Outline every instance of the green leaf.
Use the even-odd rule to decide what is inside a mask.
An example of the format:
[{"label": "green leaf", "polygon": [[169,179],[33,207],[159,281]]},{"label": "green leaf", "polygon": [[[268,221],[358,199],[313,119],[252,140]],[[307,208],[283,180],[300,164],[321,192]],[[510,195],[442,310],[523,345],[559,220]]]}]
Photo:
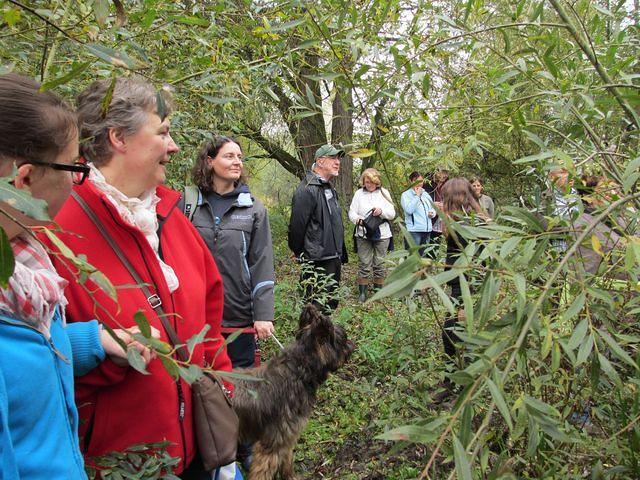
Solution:
[{"label": "green leaf", "polygon": [[190,354],[192,354],[196,345],[200,344],[204,341],[206,334],[210,328],[211,325],[205,324],[201,331],[195,335],[190,338],[187,342],[187,347]]},{"label": "green leaf", "polygon": [[424,97],[428,97],[430,88],[431,86],[431,78],[429,74],[425,73],[425,74],[422,80],[421,90]]},{"label": "green leaf", "polygon": [[47,203],[43,200],[34,198],[26,191],[17,189],[9,183],[13,179],[5,177],[0,179],[0,201],[5,202],[8,206],[17,210],[29,217],[40,221],[49,220]]},{"label": "green leaf", "polygon": [[93,0],[93,6],[94,14],[97,22],[101,27],[104,26],[109,15],[109,0]]},{"label": "green leaf", "polygon": [[[324,72],[314,75],[304,75],[304,77],[316,82],[325,81],[332,81],[336,79],[344,76],[344,74],[335,72]],[[312,103],[315,105],[315,101]]]},{"label": "green leaf", "polygon": [[73,68],[68,73],[46,82],[41,85],[39,90],[43,92],[67,83],[78,76],[88,68],[93,62],[84,62],[79,64],[75,64]]},{"label": "green leaf", "polygon": [[584,318],[577,326],[574,331],[568,343],[568,347],[572,350],[575,350],[579,344],[581,344],[587,332],[589,324],[588,319]]},{"label": "green leaf", "polygon": [[190,384],[190,385],[203,375],[202,368],[196,365],[190,365],[186,368],[178,364],[178,369],[180,377]]},{"label": "green leaf", "polygon": [[519,71],[514,69],[507,72],[500,76],[493,84],[497,86],[518,75],[522,72]]},{"label": "green leaf", "polygon": [[441,432],[443,425],[448,421],[444,418],[439,418],[425,425],[418,425],[416,424],[403,426],[392,429],[377,436],[376,438],[381,440],[404,441],[408,441],[427,444],[437,440]]},{"label": "green leaf", "polygon": [[605,356],[599,353],[598,354],[598,360],[603,372],[618,386],[621,386],[622,384],[620,377],[616,370]]},{"label": "green leaf", "polygon": [[54,245],[65,258],[72,258],[76,256],[73,253],[62,240],[58,238],[54,232],[47,228],[46,227],[43,231],[47,237]]},{"label": "green leaf", "polygon": [[594,344],[594,340],[592,335],[587,335],[584,339],[580,347],[578,352],[575,367],[585,362],[591,353]]},{"label": "green leaf", "polygon": [[469,443],[471,439],[472,431],[473,409],[472,405],[468,402],[464,407],[462,415],[460,421],[460,430],[459,435],[461,443],[465,448]]},{"label": "green leaf", "polygon": [[21,17],[21,10],[17,8],[9,8],[2,11],[2,15],[4,20],[9,27],[13,27],[20,21]]},{"label": "green leaf", "polygon": [[171,377],[177,380],[179,378],[180,374],[178,366],[172,358],[164,356],[159,356],[160,360],[164,367]]},{"label": "green leaf", "polygon": [[84,45],[91,54],[106,62],[115,66],[134,70],[142,68],[146,66],[145,63],[133,58],[124,52],[115,50],[115,49],[94,43],[88,43]]},{"label": "green leaf", "polygon": [[349,156],[353,158],[365,158],[370,157],[376,154],[376,151],[371,149],[364,148],[360,148],[360,149],[353,150],[349,152]]},{"label": "green leaf", "polygon": [[500,390],[497,386],[491,379],[487,378],[486,382],[496,406],[501,414],[505,420],[510,430],[513,430],[513,425],[511,415],[508,407]]},{"label": "green leaf", "polygon": [[177,16],[172,18],[175,22],[180,23],[187,25],[196,26],[208,27],[210,24],[209,20],[196,16]]},{"label": "green leaf", "polygon": [[274,26],[265,29],[264,32],[277,32],[289,30],[294,28],[305,23],[307,19],[303,17],[298,19],[287,22]]},{"label": "green leaf", "polygon": [[136,370],[142,374],[149,375],[149,373],[146,369],[146,364],[140,353],[137,349],[133,348],[127,348],[127,358],[130,365]]},{"label": "green leaf", "polygon": [[[89,279],[93,282],[105,292],[114,302],[117,301],[117,292],[115,287],[106,275],[96,269],[88,263],[84,262],[86,264],[82,267],[88,270],[92,270],[89,275]],[[77,262],[71,259],[73,263],[77,265]],[[75,257],[76,259],[79,257]]]},{"label": "green leaf", "polygon": [[211,103],[219,105],[222,105],[238,101],[238,99],[233,97],[215,97],[208,95],[202,95],[202,98]]},{"label": "green leaf", "polygon": [[529,431],[527,449],[527,456],[532,457],[536,454],[540,441],[538,424],[537,424],[532,416],[529,416],[528,420],[529,426]]},{"label": "green leaf", "polygon": [[455,467],[458,480],[472,480],[471,471],[471,467],[465,449],[458,438],[454,434],[453,438],[454,454]]},{"label": "green leaf", "polygon": [[4,229],[0,228],[0,286],[5,289],[8,285],[8,281],[14,271],[15,265],[15,260],[9,239]]},{"label": "green leaf", "polygon": [[375,294],[369,301],[375,301],[386,297],[395,296],[402,296],[411,292],[419,279],[419,274],[415,273],[405,277],[386,285]]},{"label": "green leaf", "polygon": [[142,335],[146,338],[151,338],[151,328],[148,320],[145,314],[142,310],[138,310],[134,315],[134,320],[138,326]]},{"label": "green leaf", "polygon": [[539,3],[535,8],[531,15],[529,19],[531,22],[535,22],[537,19],[541,17],[543,12],[545,0],[543,0],[539,2]]},{"label": "green leaf", "polygon": [[624,351],[620,345],[610,336],[608,332],[602,329],[597,329],[600,336],[607,344],[611,349],[615,356],[625,362],[636,370],[638,370],[638,366],[634,360],[630,357],[628,353]]}]

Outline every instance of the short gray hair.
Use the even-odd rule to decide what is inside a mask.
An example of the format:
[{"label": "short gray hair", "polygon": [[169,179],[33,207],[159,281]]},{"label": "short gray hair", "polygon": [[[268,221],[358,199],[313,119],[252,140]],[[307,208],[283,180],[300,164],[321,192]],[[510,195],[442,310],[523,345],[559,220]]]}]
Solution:
[{"label": "short gray hair", "polygon": [[[81,152],[85,159],[92,162],[98,166],[108,163],[113,154],[109,137],[109,130],[114,129],[126,136],[134,135],[145,123],[147,113],[157,113],[157,103],[158,93],[152,85],[145,81],[138,79],[121,77],[114,80],[102,80],[94,82],[78,96],[77,101],[78,120],[81,140]],[[169,105],[163,105],[163,115],[169,114]],[[110,94],[111,98],[109,105],[105,107],[105,100]]]}]

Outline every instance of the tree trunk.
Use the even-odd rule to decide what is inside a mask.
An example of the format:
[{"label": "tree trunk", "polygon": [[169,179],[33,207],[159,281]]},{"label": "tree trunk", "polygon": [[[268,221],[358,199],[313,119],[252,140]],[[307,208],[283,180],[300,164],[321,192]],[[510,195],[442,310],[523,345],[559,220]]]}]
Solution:
[{"label": "tree trunk", "polygon": [[[336,144],[351,145],[353,142],[353,100],[351,88],[344,86],[336,86],[336,93],[333,101],[332,110],[331,144]],[[348,208],[352,199],[353,191],[353,161],[351,157],[347,155],[343,159],[341,163],[340,174],[334,181],[335,186],[344,208]]]},{"label": "tree trunk", "polygon": [[327,137],[322,110],[322,99],[319,81],[308,78],[309,76],[317,74],[319,66],[319,57],[314,54],[308,54],[300,63],[299,75],[296,75],[294,82],[297,91],[301,98],[306,99],[308,103],[307,109],[318,112],[314,115],[297,120],[293,120],[296,124],[293,130],[290,125],[290,131],[295,130],[298,136],[293,138],[300,158],[306,170],[310,169],[313,162],[315,152],[319,147],[327,142]]}]

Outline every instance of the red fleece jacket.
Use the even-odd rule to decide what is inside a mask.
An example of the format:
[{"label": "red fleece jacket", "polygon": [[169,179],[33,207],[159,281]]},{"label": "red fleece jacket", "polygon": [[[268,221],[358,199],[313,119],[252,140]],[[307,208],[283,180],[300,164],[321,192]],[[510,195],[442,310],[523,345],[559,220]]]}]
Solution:
[{"label": "red fleece jacket", "polygon": [[[157,193],[161,200],[156,209],[159,221],[160,252],[164,261],[173,268],[180,282],[180,288],[170,293],[155,253],[140,230],[125,223],[107,198],[90,181],[74,189],[87,203],[120,247],[144,282],[161,298],[163,306],[180,338],[185,342],[209,324],[208,341],[196,347],[192,357],[192,362],[202,365],[205,360],[217,370],[232,370],[225,349],[216,355],[223,343],[220,331],[223,306],[223,286],[217,267],[201,237],[184,215],[175,207],[180,194],[165,187],[159,187]],[[174,473],[180,473],[192,460],[196,452],[192,415],[191,390],[185,381],[176,382],[163,367],[159,359],[152,361],[146,369],[152,374],[144,375],[129,367],[120,367],[107,359],[89,374],[76,379],[76,399],[81,419],[80,431],[82,447],[88,457],[124,450],[132,444],[165,441],[172,442],[168,453],[183,460]],[[77,282],[73,267],[61,256],[53,254],[52,259],[59,273],[70,282],[65,292],[68,300],[67,318],[70,322],[96,318],[114,328],[135,326],[134,314],[141,309],[152,325],[160,331],[164,341],[169,341],[160,321],[141,290],[103,237],[75,200],[70,198],[55,219],[64,232],[58,235],[76,255],[85,255],[89,263],[105,274],[117,289],[118,301],[114,302],[90,279],[83,286]],[[180,402],[184,398],[184,419],[180,418]]]}]

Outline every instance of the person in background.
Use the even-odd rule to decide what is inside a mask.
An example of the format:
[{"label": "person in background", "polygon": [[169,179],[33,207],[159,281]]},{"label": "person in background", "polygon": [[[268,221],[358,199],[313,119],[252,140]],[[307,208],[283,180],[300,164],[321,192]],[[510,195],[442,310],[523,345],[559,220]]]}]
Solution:
[{"label": "person in background", "polygon": [[[328,314],[337,308],[339,302],[337,291],[341,277],[341,265],[348,260],[344,237],[344,229],[340,204],[335,190],[330,182],[339,175],[340,163],[345,154],[341,148],[327,144],[318,148],[314,156],[315,162],[311,170],[297,187],[292,199],[292,210],[288,230],[288,244],[294,255],[302,262],[306,262],[308,267],[302,270],[301,281],[305,298],[317,304]],[[328,276],[333,280],[321,291],[315,284],[318,275]],[[318,303],[318,297],[329,296],[326,304]]]},{"label": "person in background", "polygon": [[493,219],[495,216],[495,207],[493,199],[487,195],[483,193],[483,185],[481,179],[476,176],[469,179],[474,192],[475,196],[483,210],[487,214],[488,218]]},{"label": "person in background", "polygon": [[[210,250],[216,262],[223,280],[224,292],[223,328],[232,329],[253,328],[256,332],[242,333],[232,342],[227,344],[227,352],[234,368],[248,368],[254,366],[257,346],[256,339],[267,339],[274,331],[274,279],[273,247],[267,209],[257,198],[253,197],[244,180],[243,154],[240,146],[233,138],[218,136],[212,140],[206,141],[200,150],[192,171],[192,179],[195,187],[187,187],[182,203],[182,208],[188,215]],[[238,459],[247,471],[250,466],[250,445],[238,445]],[[188,203],[190,189],[195,190],[195,206]]]},{"label": "person in background", "polygon": [[[485,222],[487,218],[476,198],[474,190],[467,178],[459,177],[448,180],[444,185],[442,190],[443,198],[443,212],[450,221],[464,223]],[[461,341],[454,330],[465,320],[464,309],[462,305],[462,291],[459,277],[455,277],[447,283],[451,289],[451,296],[458,308],[456,317],[446,319],[443,326],[442,337],[443,347],[450,370],[455,368],[458,355],[456,344]],[[445,228],[445,233],[447,249],[445,262],[448,269],[452,268],[467,245],[467,240],[458,235],[454,231]],[[453,384],[446,378],[443,384],[444,390],[435,395],[436,401],[441,401],[449,397],[454,391]]]},{"label": "person in background", "polygon": [[[442,211],[443,194],[442,191],[444,185],[449,178],[449,172],[443,168],[435,172],[432,176],[432,183],[425,183],[425,188],[432,198],[434,205],[438,210]],[[443,222],[437,213],[436,215],[432,220],[431,242],[437,245],[443,232]]]},{"label": "person in background", "polygon": [[[355,238],[359,260],[358,273],[359,301],[364,302],[367,297],[368,286],[372,284],[374,289],[379,289],[384,283],[386,275],[386,269],[384,265],[384,260],[392,238],[392,232],[389,222],[395,218],[395,209],[388,191],[381,186],[380,172],[373,168],[367,168],[360,177],[361,188],[355,192],[349,210],[349,220],[356,225]],[[362,222],[369,214],[385,220],[371,237],[367,236],[367,232]]]},{"label": "person in background", "polygon": [[[546,203],[545,207],[548,214],[569,223],[579,212],[578,204],[579,200],[574,185],[574,181],[570,177],[568,169],[563,167],[552,167],[547,176],[548,186],[547,190],[543,194],[543,202]],[[561,236],[556,238],[551,238],[551,246],[559,255],[563,254],[568,248],[567,239]]]},{"label": "person in background", "polygon": [[[18,224],[3,214],[0,218],[0,225],[8,236],[15,260],[15,268],[5,287],[0,291],[0,478],[7,480],[70,480],[87,479],[79,447],[78,414],[74,398],[74,375],[84,375],[107,358],[121,366],[127,365],[126,352],[96,320],[67,324],[65,310],[68,303],[63,293],[67,282],[56,272],[43,246],[25,226],[37,224],[13,209],[11,216],[20,218]],[[15,74],[0,75],[0,176],[9,178],[16,189],[46,202],[49,217],[55,216],[70,193],[73,183],[83,183],[89,168],[78,163],[78,133],[75,111],[53,93],[39,91],[40,85],[28,78]],[[134,341],[131,335],[139,331],[115,329],[115,333],[128,347],[137,349],[146,364],[153,357],[147,348]],[[7,213],[7,203],[1,203],[0,209]]]},{"label": "person in background", "polygon": [[[208,248],[196,230],[177,207],[180,194],[163,186],[170,157],[179,150],[170,135],[169,107],[153,87],[141,79],[121,78],[94,82],[78,96],[78,112],[81,138],[85,139],[81,146],[81,156],[89,162],[90,171],[88,181],[74,188],[74,193],[55,218],[64,232],[60,237],[77,255],[83,255],[117,287],[117,302],[104,294],[90,278],[82,286],[71,273],[72,269],[60,256],[52,257],[69,284],[66,291],[70,302],[67,318],[73,322],[83,321],[94,312],[104,324],[128,326],[135,325],[134,315],[142,313],[151,325],[159,330],[163,341],[171,343],[156,309],[161,304],[164,319],[171,323],[182,343],[205,331],[204,342],[194,345],[190,351],[192,364],[224,371],[232,370],[221,333],[223,299],[222,280]],[[195,439],[190,385],[183,379],[174,379],[158,358],[147,365],[148,375],[106,360],[90,373],[78,379],[76,397],[81,411],[84,455],[92,457],[123,450],[135,444],[168,441],[168,454],[180,459],[173,472],[185,479],[204,479],[212,476],[202,468]],[[153,294],[146,295],[136,279],[137,275]]]},{"label": "person in background", "polygon": [[416,245],[421,246],[420,250],[420,254],[424,256],[426,251],[426,246],[429,245],[432,229],[432,218],[436,217],[436,212],[433,206],[433,201],[431,196],[427,193],[423,187],[424,180],[422,176],[419,172],[415,171],[409,175],[410,188],[401,194],[401,205],[404,211],[406,228],[412,237]]}]

